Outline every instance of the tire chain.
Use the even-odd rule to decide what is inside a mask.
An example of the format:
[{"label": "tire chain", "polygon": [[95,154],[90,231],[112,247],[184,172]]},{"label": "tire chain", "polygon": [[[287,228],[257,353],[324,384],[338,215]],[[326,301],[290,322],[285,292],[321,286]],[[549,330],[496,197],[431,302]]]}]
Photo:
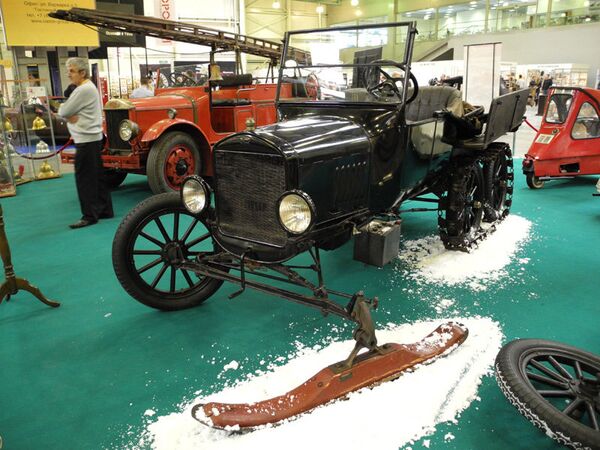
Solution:
[{"label": "tire chain", "polygon": [[499,364],[496,362],[495,367],[496,379],[499,387],[504,395],[509,401],[518,411],[522,415],[534,425],[542,431],[548,436],[563,445],[576,450],[593,450],[592,448],[574,440],[563,433],[551,429],[547,422],[538,417],[511,389],[510,385],[505,379]]},{"label": "tire chain", "polygon": [[[500,153],[505,153],[506,157],[512,160],[512,153],[508,144],[492,144],[486,151],[484,155],[470,156],[462,156],[454,160],[449,175],[453,190],[460,192],[454,205],[448,205],[448,195],[443,195],[440,199],[438,214],[438,222],[440,237],[447,249],[469,252],[476,248],[479,244],[496,230],[496,226],[508,215],[511,204],[514,181],[514,171],[512,165],[507,165],[507,198],[505,203],[507,207],[502,216],[495,221],[485,230],[480,228],[473,239],[467,240],[462,231],[458,236],[451,235],[448,231],[460,224],[460,221],[451,221],[446,218],[446,208],[455,210],[464,208],[467,177],[467,169],[474,164],[487,163],[494,161]],[[484,208],[489,206],[486,201]]]}]

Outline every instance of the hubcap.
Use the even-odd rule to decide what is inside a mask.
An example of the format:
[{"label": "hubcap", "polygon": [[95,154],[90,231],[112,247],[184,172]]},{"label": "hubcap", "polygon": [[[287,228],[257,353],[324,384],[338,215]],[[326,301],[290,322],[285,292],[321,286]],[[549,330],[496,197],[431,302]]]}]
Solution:
[{"label": "hubcap", "polygon": [[176,190],[179,189],[185,177],[194,173],[196,168],[193,154],[191,150],[181,144],[171,149],[165,163],[165,180],[171,188]]},{"label": "hubcap", "polygon": [[184,248],[178,241],[174,241],[166,244],[162,251],[162,257],[164,261],[171,265],[176,265],[181,263],[184,259]]}]

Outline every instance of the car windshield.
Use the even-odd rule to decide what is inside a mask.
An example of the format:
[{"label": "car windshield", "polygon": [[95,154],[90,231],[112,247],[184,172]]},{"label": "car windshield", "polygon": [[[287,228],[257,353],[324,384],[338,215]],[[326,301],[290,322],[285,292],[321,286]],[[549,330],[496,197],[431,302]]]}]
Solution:
[{"label": "car windshield", "polygon": [[564,123],[567,117],[572,101],[572,95],[569,93],[556,93],[551,96],[545,118],[546,123],[552,123],[557,124]]},{"label": "car windshield", "polygon": [[280,69],[278,99],[280,103],[291,102],[310,102],[397,103],[401,101],[404,84],[406,66],[412,45],[414,27],[412,23],[402,23],[380,24],[301,31],[293,31],[286,34],[286,44]]}]

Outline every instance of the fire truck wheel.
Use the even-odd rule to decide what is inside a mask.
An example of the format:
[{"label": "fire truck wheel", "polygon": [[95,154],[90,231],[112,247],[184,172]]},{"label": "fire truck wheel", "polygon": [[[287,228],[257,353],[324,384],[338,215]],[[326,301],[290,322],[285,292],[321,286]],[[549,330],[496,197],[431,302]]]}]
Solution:
[{"label": "fire truck wheel", "polygon": [[214,294],[224,281],[200,275],[180,267],[181,259],[192,261],[200,254],[212,254],[219,250],[218,245],[214,242],[203,221],[187,212],[182,203],[179,194],[172,192],[153,196],[139,203],[122,221],[114,237],[112,249],[112,260],[115,273],[121,285],[134,299],[147,306],[161,310],[169,311],[180,310],[197,306]]},{"label": "fire truck wheel", "polygon": [[150,151],[147,162],[147,172],[148,182],[153,193],[157,194],[160,193],[179,191],[181,185],[184,179],[190,175],[199,174],[201,162],[200,153],[196,144],[191,136],[184,132],[175,131],[165,133],[155,142]]},{"label": "fire truck wheel", "polygon": [[532,189],[540,189],[544,186],[545,182],[540,180],[538,177],[532,174],[527,174],[526,179],[528,187]]},{"label": "fire truck wheel", "polygon": [[115,189],[119,187],[125,179],[127,175],[127,172],[120,170],[112,169],[108,168],[104,170],[104,178],[105,182],[109,189]]}]

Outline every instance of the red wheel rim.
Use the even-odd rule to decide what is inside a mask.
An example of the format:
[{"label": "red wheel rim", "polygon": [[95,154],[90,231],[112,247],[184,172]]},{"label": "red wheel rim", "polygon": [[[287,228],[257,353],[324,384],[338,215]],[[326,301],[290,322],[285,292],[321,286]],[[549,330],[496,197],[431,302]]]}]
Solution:
[{"label": "red wheel rim", "polygon": [[194,155],[190,149],[184,145],[177,145],[169,150],[165,163],[164,174],[164,178],[169,187],[174,190],[179,190],[184,178],[195,173],[196,171],[196,165]]}]

